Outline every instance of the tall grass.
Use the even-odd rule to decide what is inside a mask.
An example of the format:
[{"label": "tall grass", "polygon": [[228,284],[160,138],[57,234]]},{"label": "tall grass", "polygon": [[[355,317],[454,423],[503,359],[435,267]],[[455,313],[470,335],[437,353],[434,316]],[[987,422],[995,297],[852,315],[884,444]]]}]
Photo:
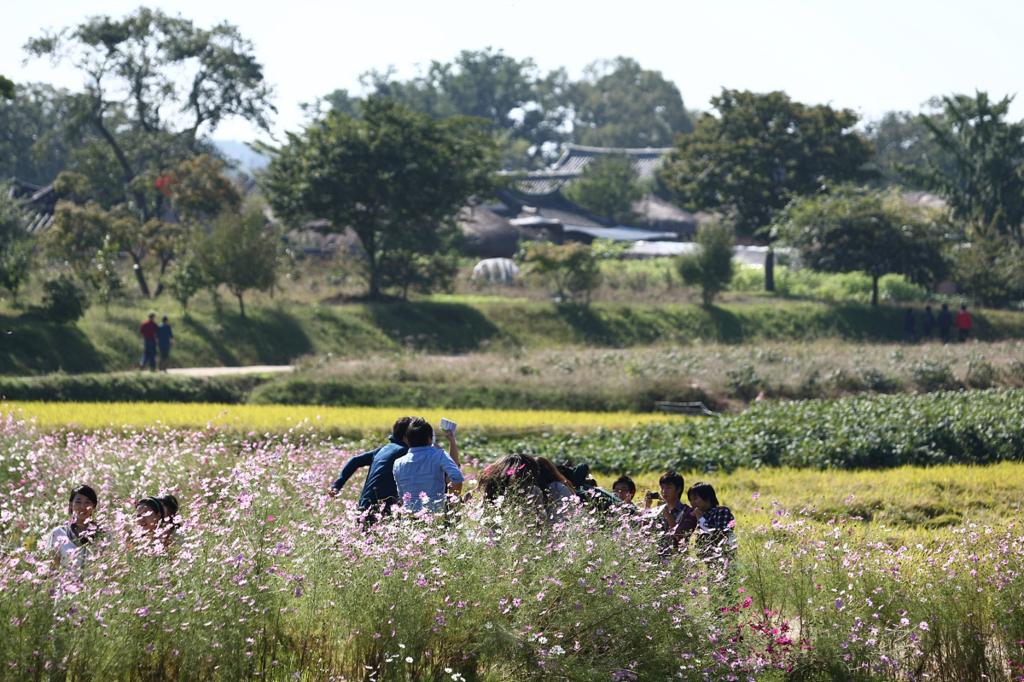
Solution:
[{"label": "tall grass", "polygon": [[[148,428],[135,431],[50,434],[8,416],[0,425],[0,486],[0,679],[193,680],[509,680],[555,678],[574,680],[724,680],[779,676],[800,679],[1020,680],[1024,633],[1024,541],[1017,516],[989,526],[966,524],[924,535],[867,524],[850,515],[821,522],[781,500],[763,500],[771,516],[738,513],[739,558],[730,579],[723,581],[689,550],[664,560],[655,555],[656,538],[629,514],[604,514],[593,508],[567,508],[567,521],[553,524],[509,499],[492,505],[473,501],[450,518],[379,524],[366,532],[356,520],[352,490],[340,501],[323,493],[348,453],[325,439],[311,441],[294,432],[259,441],[232,441],[207,432]],[[64,518],[69,490],[77,482],[91,482],[101,494],[97,518],[106,534],[81,575],[55,571],[38,538]],[[171,545],[134,531],[131,499],[171,491],[182,501],[183,525]]]}]

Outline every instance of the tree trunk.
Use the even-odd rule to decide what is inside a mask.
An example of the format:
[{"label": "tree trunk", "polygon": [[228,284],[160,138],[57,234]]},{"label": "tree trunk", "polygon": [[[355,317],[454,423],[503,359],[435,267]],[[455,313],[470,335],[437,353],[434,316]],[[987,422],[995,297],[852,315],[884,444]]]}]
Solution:
[{"label": "tree trunk", "polygon": [[774,271],[775,261],[773,248],[769,246],[769,248],[766,254],[764,267],[765,275],[765,291],[774,292],[775,288],[774,275]]},{"label": "tree trunk", "polygon": [[150,291],[143,272],[138,258],[136,258],[134,254],[131,254],[134,261],[133,271],[134,271],[142,293],[146,298],[150,298]]},{"label": "tree trunk", "polygon": [[244,305],[243,298],[242,294],[237,294],[238,299],[240,307],[240,314],[241,318],[245,319],[246,317]]},{"label": "tree trunk", "polygon": [[877,306],[879,298],[878,293],[878,289],[879,275],[872,275],[873,284],[872,287],[872,306]]}]

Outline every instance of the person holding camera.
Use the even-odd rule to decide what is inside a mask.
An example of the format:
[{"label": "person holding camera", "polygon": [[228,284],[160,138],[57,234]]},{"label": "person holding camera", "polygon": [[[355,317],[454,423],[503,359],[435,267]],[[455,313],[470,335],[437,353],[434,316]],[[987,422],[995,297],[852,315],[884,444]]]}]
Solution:
[{"label": "person holding camera", "polygon": [[[659,528],[661,532],[658,542],[659,554],[668,555],[677,547],[681,539],[693,531],[697,526],[697,520],[691,507],[681,502],[681,497],[684,491],[684,477],[676,471],[669,471],[662,475],[659,481],[659,492],[646,491],[644,505],[655,528]],[[653,502],[658,499],[664,500],[662,504],[652,510]]]}]

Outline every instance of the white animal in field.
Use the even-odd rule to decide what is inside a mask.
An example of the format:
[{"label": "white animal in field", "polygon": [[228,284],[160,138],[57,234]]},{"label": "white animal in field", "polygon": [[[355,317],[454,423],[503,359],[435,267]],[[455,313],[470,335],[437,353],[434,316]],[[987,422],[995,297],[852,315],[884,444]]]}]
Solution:
[{"label": "white animal in field", "polygon": [[472,280],[483,279],[492,283],[509,283],[513,282],[516,276],[520,274],[520,269],[511,259],[505,258],[490,258],[481,261],[474,267],[472,275]]}]

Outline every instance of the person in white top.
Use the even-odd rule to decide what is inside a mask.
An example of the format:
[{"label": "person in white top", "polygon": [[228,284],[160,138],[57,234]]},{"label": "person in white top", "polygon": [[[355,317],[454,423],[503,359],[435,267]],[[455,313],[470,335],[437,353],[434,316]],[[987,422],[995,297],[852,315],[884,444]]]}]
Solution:
[{"label": "person in white top", "polygon": [[88,485],[79,485],[71,491],[68,508],[69,521],[51,532],[48,537],[48,546],[54,553],[54,569],[62,567],[80,572],[84,569],[85,563],[96,537],[96,526],[91,520],[98,502],[97,493]]}]

